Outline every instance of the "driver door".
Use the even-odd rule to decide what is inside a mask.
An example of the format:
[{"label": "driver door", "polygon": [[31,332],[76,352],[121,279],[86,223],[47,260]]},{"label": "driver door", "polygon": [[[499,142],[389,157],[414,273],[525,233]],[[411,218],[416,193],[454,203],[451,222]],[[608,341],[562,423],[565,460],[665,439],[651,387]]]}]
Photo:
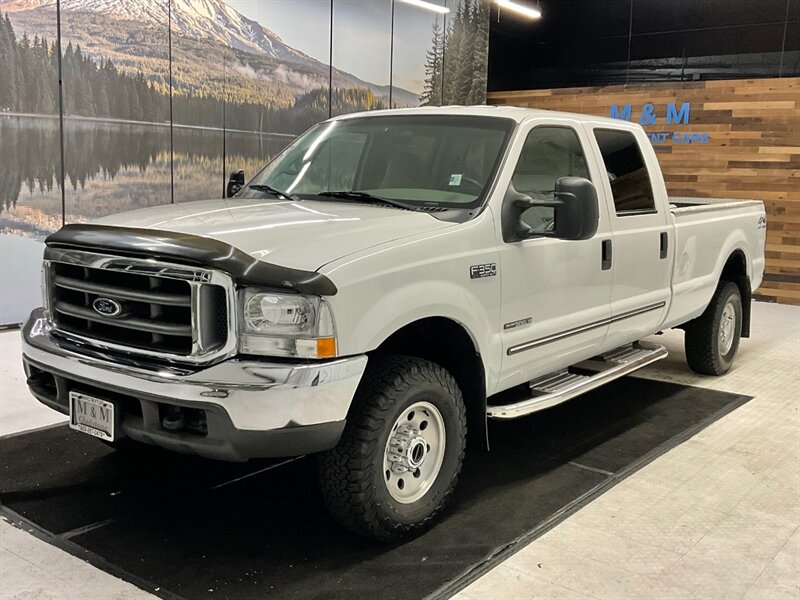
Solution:
[{"label": "driver door", "polygon": [[[580,241],[538,237],[512,242],[501,242],[500,261],[502,283],[501,334],[503,350],[503,363],[500,389],[505,389],[597,354],[607,334],[612,284],[611,270],[603,267],[601,243],[611,237],[607,211],[601,200],[598,232],[592,239]],[[511,183],[517,191],[539,200],[552,200],[557,180],[563,177],[583,177],[597,184],[601,179],[596,163],[588,158],[586,133],[578,122],[567,119],[538,120],[524,136]],[[535,207],[524,212],[521,219],[536,231],[546,232],[552,227],[553,208]]]}]

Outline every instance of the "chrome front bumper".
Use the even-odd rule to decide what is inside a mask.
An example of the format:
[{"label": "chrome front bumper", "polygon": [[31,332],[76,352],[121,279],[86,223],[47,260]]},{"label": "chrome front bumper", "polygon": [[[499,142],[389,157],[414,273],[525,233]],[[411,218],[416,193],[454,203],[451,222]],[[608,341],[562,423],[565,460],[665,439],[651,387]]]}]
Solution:
[{"label": "chrome front bumper", "polygon": [[[40,401],[62,412],[69,412],[65,398],[70,388],[106,391],[141,403],[141,416],[138,407],[130,418],[125,417],[120,427],[131,438],[185,452],[192,452],[216,458],[239,460],[260,456],[290,456],[330,448],[338,441],[352,399],[367,363],[367,357],[363,355],[324,362],[300,363],[232,359],[204,368],[192,366],[148,366],[127,356],[124,363],[117,357],[88,346],[82,347],[54,335],[42,309],[36,309],[22,329],[23,356],[31,390]],[[162,405],[205,410],[209,415],[209,436],[213,421],[218,422],[210,447],[200,447],[204,443],[197,434],[181,434],[163,429],[159,416]],[[55,377],[53,393],[49,396],[34,384],[34,375],[41,372]],[[261,451],[256,447],[259,434],[276,433]],[[236,448],[236,440],[225,439],[242,436],[248,439],[247,448]],[[308,435],[314,431],[324,432],[320,436]]]}]

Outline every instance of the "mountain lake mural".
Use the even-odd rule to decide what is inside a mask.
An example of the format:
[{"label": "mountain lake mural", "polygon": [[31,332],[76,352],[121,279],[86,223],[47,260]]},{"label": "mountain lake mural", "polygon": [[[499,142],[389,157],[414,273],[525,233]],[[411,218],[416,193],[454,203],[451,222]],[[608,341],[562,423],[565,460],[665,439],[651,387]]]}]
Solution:
[{"label": "mountain lake mural", "polygon": [[[424,105],[485,103],[488,45],[488,6],[485,0],[438,0],[451,11],[443,16],[394,0],[334,0],[332,15],[329,0],[56,0],[0,0],[0,325],[18,323],[40,302],[39,275],[43,239],[65,223],[87,221],[104,215],[165,203],[221,197],[229,173],[242,168],[250,177],[301,132],[329,116],[358,111]],[[61,48],[57,46],[57,9],[61,17]],[[59,98],[59,52],[64,97]],[[63,137],[58,122],[63,102]]]}]

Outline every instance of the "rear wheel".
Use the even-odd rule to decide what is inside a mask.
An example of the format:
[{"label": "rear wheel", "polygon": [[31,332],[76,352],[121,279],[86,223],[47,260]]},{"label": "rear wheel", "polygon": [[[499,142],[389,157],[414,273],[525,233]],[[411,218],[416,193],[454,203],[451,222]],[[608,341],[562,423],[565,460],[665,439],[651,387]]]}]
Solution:
[{"label": "rear wheel", "polygon": [[321,488],[330,513],[346,528],[363,536],[386,541],[392,541],[421,529],[433,521],[454,489],[464,456],[466,436],[466,415],[461,393],[453,377],[441,367],[431,362],[413,357],[396,356],[373,359],[358,390],[341,440],[334,449],[319,456],[319,472]]},{"label": "rear wheel", "polygon": [[691,369],[699,374],[722,375],[730,369],[739,346],[742,324],[742,301],[738,287],[732,282],[720,282],[713,298],[703,314],[685,327],[685,349],[687,361]]}]

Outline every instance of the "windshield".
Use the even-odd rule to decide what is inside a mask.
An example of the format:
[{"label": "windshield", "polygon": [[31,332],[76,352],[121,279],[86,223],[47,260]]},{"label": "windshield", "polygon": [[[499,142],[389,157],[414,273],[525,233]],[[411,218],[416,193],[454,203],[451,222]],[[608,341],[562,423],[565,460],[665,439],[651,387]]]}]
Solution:
[{"label": "windshield", "polygon": [[[491,182],[514,125],[514,120],[495,117],[435,115],[404,115],[400,116],[373,116],[320,123],[301,136],[254,178],[250,185],[272,188],[292,197],[322,199],[324,194],[332,192],[354,192],[403,202],[410,205],[435,206],[450,208],[472,208],[481,204]],[[342,198],[358,201],[356,194]]]}]

